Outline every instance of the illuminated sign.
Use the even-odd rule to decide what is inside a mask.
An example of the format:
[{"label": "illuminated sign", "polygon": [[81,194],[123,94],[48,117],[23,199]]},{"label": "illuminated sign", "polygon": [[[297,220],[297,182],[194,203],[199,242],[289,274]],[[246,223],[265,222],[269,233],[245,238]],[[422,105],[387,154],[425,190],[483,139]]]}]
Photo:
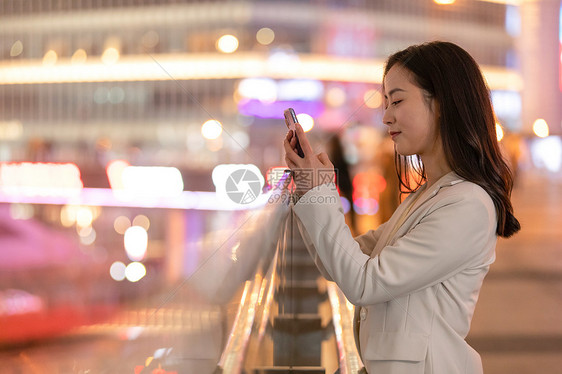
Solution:
[{"label": "illuminated sign", "polygon": [[[221,199],[222,194],[209,191],[183,191],[183,181],[180,171],[175,168],[130,166],[125,160],[115,160],[108,165],[107,172],[112,189],[96,188],[84,188],[78,167],[74,164],[20,163],[0,163],[0,203],[39,204],[71,205],[76,208],[69,212],[68,207],[61,210],[61,219],[65,220],[63,224],[68,227],[76,224],[81,227],[88,226],[97,215],[95,207],[107,206],[116,207],[129,207],[210,210],[243,210],[263,207],[268,202],[271,192],[263,193],[264,179],[256,165],[219,165],[213,174],[213,182],[218,185],[218,190],[223,192],[227,199]],[[240,168],[250,172],[238,179]],[[93,207],[92,213],[85,211]],[[133,224],[143,226],[137,222]],[[247,193],[240,194],[241,190]]]},{"label": "illuminated sign", "polygon": [[30,196],[63,196],[79,194],[83,188],[83,182],[82,182],[79,168],[74,163],[44,163],[22,162],[20,163],[0,163],[0,188],[3,193]]},{"label": "illuminated sign", "polygon": [[125,160],[114,160],[108,164],[106,171],[110,184],[111,188],[122,197],[128,199],[136,197],[172,197],[181,195],[184,187],[182,175],[178,169],[174,167],[146,166],[130,166]]},{"label": "illuminated sign", "polygon": [[138,196],[178,196],[182,193],[184,186],[182,177],[180,172],[177,168],[173,167],[141,166],[129,166],[124,168],[122,176],[123,188],[127,194]]},{"label": "illuminated sign", "polygon": [[271,102],[276,100],[285,101],[299,100],[304,101],[309,101],[322,100],[324,89],[322,82],[315,80],[304,79],[284,80],[276,81],[270,78],[247,78],[241,80],[238,86],[237,92],[243,98],[260,100],[266,102]]}]

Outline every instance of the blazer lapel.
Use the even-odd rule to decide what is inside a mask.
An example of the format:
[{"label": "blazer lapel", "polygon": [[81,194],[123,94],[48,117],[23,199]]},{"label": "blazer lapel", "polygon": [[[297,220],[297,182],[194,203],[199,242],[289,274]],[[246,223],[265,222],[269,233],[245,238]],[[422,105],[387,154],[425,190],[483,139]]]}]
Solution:
[{"label": "blazer lapel", "polygon": [[[426,189],[425,184],[414,193],[409,195],[398,207],[391,217],[380,238],[377,242],[374,249],[371,254],[371,259],[378,255],[379,255],[383,248],[393,241],[399,229],[399,226],[395,231],[395,226],[400,223],[401,218],[405,211],[413,201],[414,206],[410,210],[405,218],[402,222],[403,225],[408,217],[416,211],[421,206],[436,195],[442,187],[453,185],[463,181],[455,172],[449,172],[449,173],[440,178],[427,192]],[[420,194],[422,194],[416,202],[416,197]]]}]

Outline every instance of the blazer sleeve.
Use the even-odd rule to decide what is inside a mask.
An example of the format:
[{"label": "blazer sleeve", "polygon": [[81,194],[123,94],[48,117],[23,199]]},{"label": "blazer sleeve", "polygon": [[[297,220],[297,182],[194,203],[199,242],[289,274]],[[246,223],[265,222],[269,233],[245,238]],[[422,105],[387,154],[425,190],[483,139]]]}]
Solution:
[{"label": "blazer sleeve", "polygon": [[[298,227],[305,245],[316,266],[324,278],[330,281],[335,281],[327,270],[319,256],[314,243],[300,220],[297,220]],[[376,230],[370,230],[364,234],[360,235],[354,238],[362,252],[367,255],[370,256],[375,247],[376,244],[379,239],[386,224],[386,222],[379,226]],[[335,196],[331,195],[330,197],[337,197],[337,204],[335,204],[335,208],[340,215],[344,215],[343,207],[341,205],[341,200],[339,199],[339,195]],[[345,217],[343,222],[345,226],[344,230],[348,231],[348,232],[351,237],[351,233],[347,225],[345,225]]]},{"label": "blazer sleeve", "polygon": [[338,195],[334,186],[322,185],[307,192],[293,208],[300,222],[299,228],[301,232],[313,246],[320,261],[324,266],[326,271],[342,290],[350,302],[359,306],[385,302],[433,285],[447,279],[464,267],[480,253],[491,246],[492,255],[495,244],[495,212],[492,202],[485,192],[455,194],[443,198],[406,234],[372,258],[361,250],[359,243],[355,241],[345,223],[340,201],[329,197]]},{"label": "blazer sleeve", "polygon": [[370,230],[364,234],[355,237],[355,241],[357,241],[362,252],[367,255],[371,257],[372,252],[381,236],[385,226],[387,225],[387,221],[379,226],[376,230]]}]

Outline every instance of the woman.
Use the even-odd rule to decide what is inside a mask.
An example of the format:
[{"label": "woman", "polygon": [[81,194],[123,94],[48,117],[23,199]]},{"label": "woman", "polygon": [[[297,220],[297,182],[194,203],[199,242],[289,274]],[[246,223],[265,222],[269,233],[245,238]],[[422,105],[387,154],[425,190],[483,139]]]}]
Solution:
[{"label": "woman", "polygon": [[[292,170],[299,198],[293,208],[306,244],[318,267],[328,279],[335,281],[356,308],[356,341],[367,371],[371,373],[432,373],[437,374],[482,373],[481,357],[465,341],[483,280],[495,258],[497,236],[509,237],[520,229],[510,201],[512,178],[510,171],[500,152],[495,133],[495,121],[488,90],[478,66],[471,56],[457,45],[446,42],[433,42],[410,47],[389,57],[384,70],[383,89],[385,104],[383,120],[395,145],[397,171],[403,192],[411,192],[386,223],[354,239],[344,222],[344,216],[334,183],[324,183],[323,172],[334,168],[325,153],[315,155],[301,127],[297,126],[296,133],[306,156],[300,158],[294,151],[296,140],[291,130],[284,141],[287,163]],[[415,155],[417,162],[405,157]],[[419,178],[412,180],[416,172]]]}]

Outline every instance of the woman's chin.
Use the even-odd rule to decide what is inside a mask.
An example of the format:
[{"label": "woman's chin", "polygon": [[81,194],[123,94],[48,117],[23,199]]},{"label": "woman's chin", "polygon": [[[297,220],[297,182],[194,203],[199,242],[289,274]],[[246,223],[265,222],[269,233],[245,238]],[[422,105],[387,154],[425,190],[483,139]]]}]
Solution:
[{"label": "woman's chin", "polygon": [[395,146],[395,150],[399,155],[404,156],[411,156],[416,154],[416,153],[410,150],[406,150],[399,148],[401,147]]}]

